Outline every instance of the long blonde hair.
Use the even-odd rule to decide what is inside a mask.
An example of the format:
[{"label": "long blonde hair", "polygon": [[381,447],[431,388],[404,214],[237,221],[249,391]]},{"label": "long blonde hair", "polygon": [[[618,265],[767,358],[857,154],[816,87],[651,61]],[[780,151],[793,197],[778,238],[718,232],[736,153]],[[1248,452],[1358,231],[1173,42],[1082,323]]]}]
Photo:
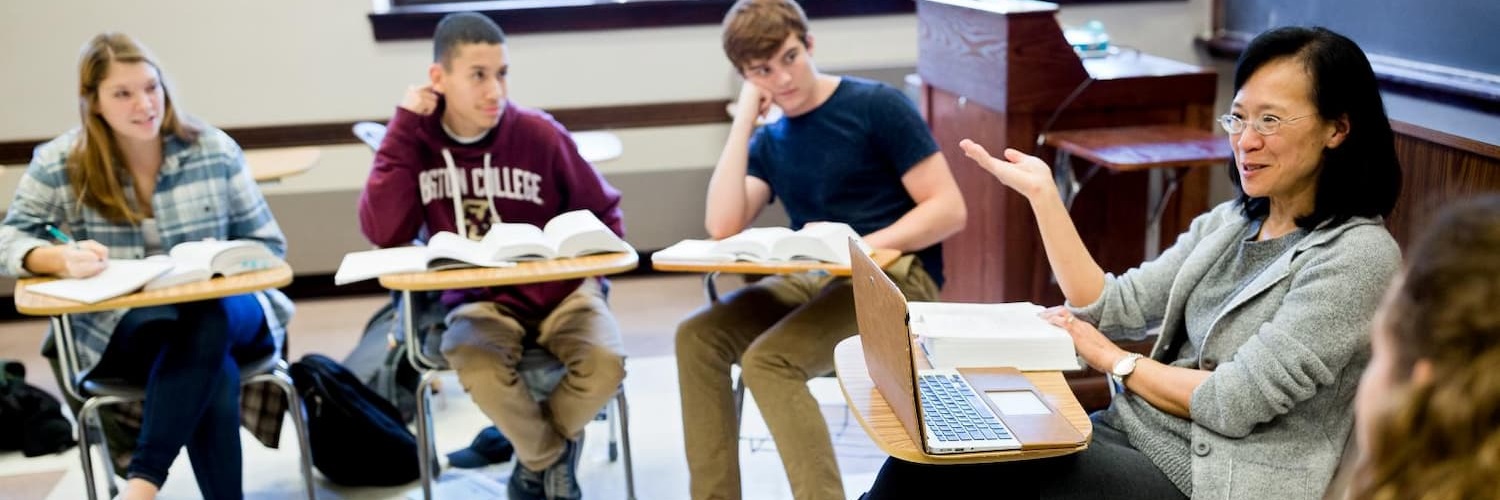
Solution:
[{"label": "long blonde hair", "polygon": [[1500,195],[1490,195],[1454,206],[1440,215],[1409,254],[1406,275],[1388,301],[1383,317],[1393,345],[1399,378],[1408,380],[1419,359],[1431,365],[1431,377],[1424,383],[1406,382],[1388,393],[1382,411],[1372,417],[1370,442],[1359,468],[1354,498],[1383,500],[1416,498],[1437,500],[1487,498],[1500,498]]},{"label": "long blonde hair", "polygon": [[163,135],[172,135],[189,142],[195,141],[202,128],[177,112],[160,67],[146,48],[125,34],[105,32],[95,36],[84,46],[79,62],[79,107],[82,130],[67,163],[70,187],[82,205],[93,209],[111,222],[136,224],[144,218],[142,211],[130,203],[119,180],[125,173],[120,148],[109,125],[97,111],[100,85],[107,75],[111,62],[132,63],[144,62],[152,66],[161,79],[164,107],[161,127]]}]

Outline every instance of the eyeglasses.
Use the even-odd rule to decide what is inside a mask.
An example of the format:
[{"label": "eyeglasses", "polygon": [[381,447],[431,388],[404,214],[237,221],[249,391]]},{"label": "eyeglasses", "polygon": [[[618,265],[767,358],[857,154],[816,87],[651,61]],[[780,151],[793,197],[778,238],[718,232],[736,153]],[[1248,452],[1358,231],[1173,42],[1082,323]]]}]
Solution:
[{"label": "eyeglasses", "polygon": [[[1250,123],[1250,127],[1263,136],[1275,135],[1283,124],[1299,120],[1316,114],[1316,112],[1288,119],[1284,119],[1271,115],[1262,115]],[[1231,134],[1241,134],[1245,129],[1248,122],[1231,114],[1226,114],[1219,117],[1219,123],[1224,130]]]}]

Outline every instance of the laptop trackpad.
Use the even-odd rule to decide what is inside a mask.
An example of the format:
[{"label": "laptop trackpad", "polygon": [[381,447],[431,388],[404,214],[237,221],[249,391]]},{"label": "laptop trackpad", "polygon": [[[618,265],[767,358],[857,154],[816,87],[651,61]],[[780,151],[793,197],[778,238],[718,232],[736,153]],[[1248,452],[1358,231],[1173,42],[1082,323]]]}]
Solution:
[{"label": "laptop trackpad", "polygon": [[1046,415],[1052,412],[1032,391],[988,391],[984,393],[993,405],[997,409],[1004,415],[1020,416],[1025,415]]}]

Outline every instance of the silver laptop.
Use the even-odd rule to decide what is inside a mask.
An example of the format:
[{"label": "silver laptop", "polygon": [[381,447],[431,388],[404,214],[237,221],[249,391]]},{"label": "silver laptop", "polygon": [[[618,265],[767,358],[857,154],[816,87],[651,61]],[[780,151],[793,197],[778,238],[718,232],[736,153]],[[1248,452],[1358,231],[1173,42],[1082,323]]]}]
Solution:
[{"label": "silver laptop", "polygon": [[952,369],[918,369],[913,354],[913,346],[907,322],[909,316],[904,295],[891,280],[870,258],[851,247],[853,283],[857,320],[867,367],[878,390],[915,441],[920,441],[928,454],[944,454],[1021,449],[1023,445],[962,374]]}]

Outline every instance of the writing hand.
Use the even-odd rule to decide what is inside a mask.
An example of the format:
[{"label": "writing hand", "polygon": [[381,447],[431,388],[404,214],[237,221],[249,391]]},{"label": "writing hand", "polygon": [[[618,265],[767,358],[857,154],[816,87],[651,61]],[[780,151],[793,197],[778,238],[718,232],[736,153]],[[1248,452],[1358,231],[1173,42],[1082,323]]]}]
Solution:
[{"label": "writing hand", "polygon": [[69,245],[62,245],[61,255],[63,263],[63,269],[60,275],[65,278],[86,278],[99,274],[108,266],[108,248],[94,240],[86,240]]}]

